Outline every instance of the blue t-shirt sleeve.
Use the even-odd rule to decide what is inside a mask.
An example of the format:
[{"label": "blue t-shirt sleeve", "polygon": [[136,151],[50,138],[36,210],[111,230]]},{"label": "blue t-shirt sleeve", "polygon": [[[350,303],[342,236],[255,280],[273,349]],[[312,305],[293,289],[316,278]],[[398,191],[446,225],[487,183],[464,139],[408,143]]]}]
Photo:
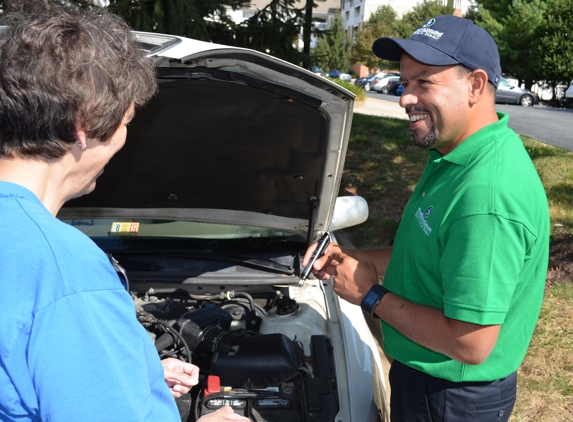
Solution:
[{"label": "blue t-shirt sleeve", "polygon": [[135,317],[134,305],[126,291],[119,289],[80,292],[63,297],[38,311],[33,321],[27,354],[30,374],[36,389],[42,421],[148,421],[152,420],[175,421],[179,419],[174,401],[163,379],[163,370],[155,349],[147,334]]}]

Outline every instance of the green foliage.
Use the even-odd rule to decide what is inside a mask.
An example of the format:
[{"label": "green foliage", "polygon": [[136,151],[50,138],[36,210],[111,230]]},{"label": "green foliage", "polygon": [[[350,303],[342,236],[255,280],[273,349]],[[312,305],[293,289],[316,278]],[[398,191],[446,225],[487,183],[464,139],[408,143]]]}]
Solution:
[{"label": "green foliage", "polygon": [[547,80],[554,81],[554,85],[560,82],[569,82],[573,77],[573,0],[561,0],[550,3],[546,15],[546,25],[538,31],[540,36],[539,43],[535,52],[538,56],[538,70]]},{"label": "green foliage", "polygon": [[314,58],[317,64],[326,70],[337,70],[348,71],[350,63],[349,60],[349,53],[350,47],[346,37],[343,20],[338,12],[330,22],[329,27],[318,41],[314,51]]},{"label": "green foliage", "polygon": [[387,27],[392,30],[395,24],[397,19],[397,15],[394,9],[390,6],[386,5],[381,5],[383,6],[379,6],[375,12],[371,14],[367,22],[365,23],[365,27],[381,24]]},{"label": "green foliage", "polygon": [[394,26],[396,25],[396,13],[391,6],[380,6],[375,13],[370,16],[369,21],[365,23],[363,30],[357,33],[355,42],[351,49],[350,60],[353,63],[359,63],[366,66],[372,72],[376,69],[388,68],[389,67],[393,68],[398,67],[396,64],[382,60],[372,53],[372,46],[375,40],[381,37],[395,36]]},{"label": "green foliage", "polygon": [[477,0],[478,7],[469,11],[466,17],[470,18],[490,32],[498,45],[503,73],[513,76],[528,87],[535,81],[547,81],[549,85],[554,87],[561,82],[569,82],[573,76],[573,39],[572,35],[573,21],[573,0]]},{"label": "green foliage", "polygon": [[376,12],[372,14],[368,22],[364,25],[364,29],[356,34],[356,39],[351,51],[351,62],[366,65],[372,72],[374,69],[395,68],[399,67],[398,63],[381,60],[372,53],[372,45],[375,40],[381,37],[390,37],[409,38],[413,32],[429,19],[436,16],[444,14],[453,14],[454,8],[450,6],[445,6],[439,1],[426,1],[415,6],[411,12],[405,14],[402,18],[398,20],[396,13],[392,7],[388,6],[382,6],[378,8]]},{"label": "green foliage", "polygon": [[206,41],[217,41],[213,35],[233,28],[234,24],[227,16],[225,6],[236,9],[249,4],[249,0],[212,0],[208,1],[196,0],[111,0],[109,8],[126,19],[135,30],[164,33],[183,36]]},{"label": "green foliage", "polygon": [[254,49],[299,65],[308,60],[297,50],[296,43],[305,19],[303,9],[297,7],[296,0],[271,0],[269,4],[255,13],[252,17],[237,25],[228,17],[226,7],[236,10],[249,5],[251,0],[111,0],[110,9],[125,18],[135,30],[173,34],[221,44]]},{"label": "green foliage", "polygon": [[454,8],[450,6],[443,5],[441,1],[433,0],[435,1],[427,1],[420,3],[414,7],[412,11],[405,14],[395,27],[399,37],[404,38],[409,38],[416,29],[431,18],[437,16],[445,14],[453,14]]},{"label": "green foliage", "polygon": [[266,6],[258,11],[250,18],[236,27],[234,33],[226,32],[226,37],[223,44],[249,48],[267,53],[293,63],[301,65],[307,63],[307,59],[295,46],[305,21],[304,10],[296,7],[296,0],[273,0]]},{"label": "green foliage", "polygon": [[346,89],[351,92],[355,95],[355,103],[360,103],[364,102],[367,98],[366,91],[361,87],[354,84],[349,81],[338,79],[326,78],[329,80]]}]

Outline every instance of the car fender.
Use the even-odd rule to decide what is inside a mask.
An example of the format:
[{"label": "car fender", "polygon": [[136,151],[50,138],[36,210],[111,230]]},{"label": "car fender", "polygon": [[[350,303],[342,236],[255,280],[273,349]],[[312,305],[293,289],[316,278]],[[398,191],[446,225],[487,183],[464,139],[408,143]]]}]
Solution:
[{"label": "car fender", "polygon": [[321,283],[327,302],[329,317],[329,327],[332,342],[342,346],[334,356],[339,392],[340,411],[335,419],[337,421],[366,422],[389,421],[389,409],[386,396],[386,388],[381,359],[375,341],[363,315],[361,308],[338,297],[333,291],[332,278]]}]

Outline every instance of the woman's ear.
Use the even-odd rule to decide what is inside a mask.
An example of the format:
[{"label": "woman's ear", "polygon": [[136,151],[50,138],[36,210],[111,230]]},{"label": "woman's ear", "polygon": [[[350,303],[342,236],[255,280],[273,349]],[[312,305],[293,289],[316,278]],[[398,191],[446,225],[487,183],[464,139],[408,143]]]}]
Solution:
[{"label": "woman's ear", "polygon": [[79,129],[78,129],[76,133],[77,133],[77,137],[78,143],[77,141],[77,146],[82,152],[86,150],[87,146],[87,137],[84,131]]}]

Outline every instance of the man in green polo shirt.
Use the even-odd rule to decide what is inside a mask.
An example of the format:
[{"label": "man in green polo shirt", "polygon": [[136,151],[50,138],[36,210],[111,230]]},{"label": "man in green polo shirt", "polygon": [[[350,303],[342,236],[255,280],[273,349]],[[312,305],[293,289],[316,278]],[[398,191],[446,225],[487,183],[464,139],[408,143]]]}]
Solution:
[{"label": "man in green polo shirt", "polygon": [[[390,373],[392,421],[507,421],[515,403],[516,372],[524,357],[541,307],[548,261],[549,239],[549,213],[544,189],[519,137],[507,125],[509,116],[495,112],[495,92],[501,72],[497,48],[489,33],[467,20],[444,14],[428,21],[408,39],[380,38],[373,45],[374,53],[385,60],[400,61],[402,83],[405,89],[399,103],[408,113],[415,145],[429,149],[429,162],[405,209],[393,248],[370,250],[351,250],[332,244],[314,266],[313,271],[322,280],[334,274],[334,289],[342,297],[382,320],[385,352],[394,359]],[[384,275],[383,287],[377,283],[378,275]],[[310,247],[304,261],[305,265],[314,247]]]}]

